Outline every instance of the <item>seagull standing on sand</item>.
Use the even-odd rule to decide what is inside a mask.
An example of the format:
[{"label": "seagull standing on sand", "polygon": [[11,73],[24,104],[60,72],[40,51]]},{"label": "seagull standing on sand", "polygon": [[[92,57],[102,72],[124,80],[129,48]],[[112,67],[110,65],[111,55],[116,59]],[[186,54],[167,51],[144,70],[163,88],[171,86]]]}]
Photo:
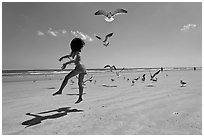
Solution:
[{"label": "seagull standing on sand", "polygon": [[132,81],[132,85],[130,86],[134,86],[135,80],[134,78]]},{"label": "seagull standing on sand", "polygon": [[181,83],[181,87],[184,87],[187,83],[181,80],[180,83]]},{"label": "seagull standing on sand", "polygon": [[140,76],[134,79],[135,81],[139,80]]},{"label": "seagull standing on sand", "polygon": [[143,74],[142,79],[140,80],[145,81],[145,75],[147,74]]},{"label": "seagull standing on sand", "polygon": [[111,78],[111,81],[115,81],[115,79],[113,78]]},{"label": "seagull standing on sand", "polygon": [[113,17],[116,15],[121,14],[125,14],[128,12],[126,10],[122,9],[116,9],[116,10],[112,12],[108,12],[103,10],[98,10],[97,13],[96,11],[94,15],[101,15],[105,16],[105,20],[108,22],[111,22],[115,19]]}]

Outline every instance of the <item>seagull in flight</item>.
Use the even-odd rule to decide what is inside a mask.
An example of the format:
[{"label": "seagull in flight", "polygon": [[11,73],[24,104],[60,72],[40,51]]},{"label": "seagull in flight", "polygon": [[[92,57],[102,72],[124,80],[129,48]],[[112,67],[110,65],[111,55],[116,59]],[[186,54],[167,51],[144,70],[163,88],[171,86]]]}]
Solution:
[{"label": "seagull in flight", "polygon": [[157,81],[157,78],[154,78],[155,76],[159,74],[160,70],[157,71],[157,72],[152,75],[150,71],[149,70],[151,79],[149,80],[156,81]]},{"label": "seagull in flight", "polygon": [[109,44],[109,42],[107,40],[114,34],[112,32],[106,35],[104,40],[102,40],[102,38],[96,35],[96,39],[97,38],[103,42],[104,44],[103,45],[107,47]]},{"label": "seagull in flight", "polygon": [[94,15],[101,15],[105,16],[105,20],[108,22],[111,22],[115,19],[113,17],[116,15],[120,14],[124,14],[127,13],[127,10],[121,9],[117,9],[112,12],[108,12],[103,10],[98,10],[97,13],[96,11]]},{"label": "seagull in flight", "polygon": [[113,70],[117,70],[115,66],[114,65],[110,66],[111,65],[105,65],[104,68],[110,68],[111,73]]}]

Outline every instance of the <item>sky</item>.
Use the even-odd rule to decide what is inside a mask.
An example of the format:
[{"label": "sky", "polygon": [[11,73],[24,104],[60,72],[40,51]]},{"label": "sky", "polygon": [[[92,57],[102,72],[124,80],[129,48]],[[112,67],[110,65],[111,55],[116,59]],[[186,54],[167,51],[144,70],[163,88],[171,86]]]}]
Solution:
[{"label": "sky", "polygon": [[[83,61],[87,69],[102,68],[108,64],[121,68],[166,67],[187,67],[202,66],[202,2],[123,2],[43,2],[38,2],[34,3],[30,2],[2,2],[2,69],[60,69],[62,64],[66,59],[62,62],[57,61],[60,57],[69,54],[71,50],[69,45],[71,40],[76,37],[82,38],[86,44],[81,53]],[[103,16],[97,16],[93,14],[100,9],[111,12],[119,8],[127,10],[128,14],[122,14],[114,16],[114,21],[110,22],[106,22]],[[97,35],[103,38],[110,32],[115,33],[108,39],[110,43],[106,48],[101,41],[94,36]],[[68,69],[74,68],[74,65],[68,65]]]}]

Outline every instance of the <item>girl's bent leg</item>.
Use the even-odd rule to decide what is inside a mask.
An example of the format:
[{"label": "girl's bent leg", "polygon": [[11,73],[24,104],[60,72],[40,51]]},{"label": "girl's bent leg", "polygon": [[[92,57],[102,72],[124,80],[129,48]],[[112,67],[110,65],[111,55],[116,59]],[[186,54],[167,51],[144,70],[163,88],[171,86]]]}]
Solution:
[{"label": "girl's bent leg", "polygon": [[69,79],[77,75],[78,73],[73,70],[74,71],[72,71],[67,75],[65,77],[63,81],[59,90],[53,94],[53,96],[57,95],[62,94],[62,91],[66,85]]}]

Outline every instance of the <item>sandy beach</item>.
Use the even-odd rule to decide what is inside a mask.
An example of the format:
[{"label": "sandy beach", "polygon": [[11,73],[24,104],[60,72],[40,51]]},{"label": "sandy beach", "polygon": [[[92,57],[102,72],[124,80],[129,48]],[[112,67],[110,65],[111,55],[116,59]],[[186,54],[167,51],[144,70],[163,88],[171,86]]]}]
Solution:
[{"label": "sandy beach", "polygon": [[[57,134],[62,135],[88,135],[174,135],[202,135],[202,70],[197,70],[179,71],[163,71],[157,76],[158,81],[154,82],[150,80],[149,72],[143,72],[122,73],[118,79],[115,74],[110,72],[105,73],[93,74],[93,81],[86,83],[84,90],[83,101],[78,104],[74,104],[78,97],[78,87],[76,78],[72,78],[73,84],[69,81],[61,96],[51,96],[59,87],[65,74],[59,75],[55,75],[45,78],[37,78],[33,76],[20,81],[3,81],[2,86],[2,135],[53,135]],[[133,84],[131,80],[146,73],[146,79],[144,82],[140,79]],[[181,88],[180,80],[186,81],[187,85]],[[90,75],[84,78],[90,78]],[[110,80],[114,77],[114,81]],[[127,78],[131,79],[128,82]]]}]

